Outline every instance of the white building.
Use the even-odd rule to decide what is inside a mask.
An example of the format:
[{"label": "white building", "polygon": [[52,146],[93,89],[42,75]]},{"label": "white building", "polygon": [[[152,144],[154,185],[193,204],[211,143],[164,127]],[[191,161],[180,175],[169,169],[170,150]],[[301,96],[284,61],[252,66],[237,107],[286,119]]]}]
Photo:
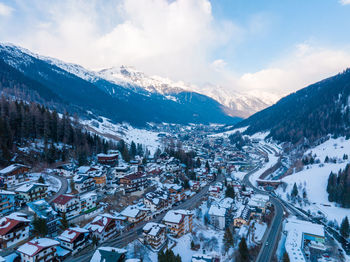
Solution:
[{"label": "white building", "polygon": [[226,209],[217,205],[214,204],[213,206],[212,204],[208,212],[208,213],[210,217],[210,223],[215,227],[222,230],[223,229],[225,228],[225,221],[226,213]]},{"label": "white building", "polygon": [[47,238],[42,238],[38,239],[34,239],[20,246],[17,250],[20,253],[21,257],[21,261],[25,262],[44,261],[56,261],[57,255],[56,251],[56,247],[60,244],[58,241]]},{"label": "white building", "polygon": [[295,219],[288,219],[284,227],[284,230],[287,234],[285,245],[286,252],[288,253],[291,262],[303,261],[307,261],[304,251],[305,243],[312,248],[321,250],[325,250],[325,244],[324,246],[325,238],[325,234],[323,225],[316,224],[306,221]]}]

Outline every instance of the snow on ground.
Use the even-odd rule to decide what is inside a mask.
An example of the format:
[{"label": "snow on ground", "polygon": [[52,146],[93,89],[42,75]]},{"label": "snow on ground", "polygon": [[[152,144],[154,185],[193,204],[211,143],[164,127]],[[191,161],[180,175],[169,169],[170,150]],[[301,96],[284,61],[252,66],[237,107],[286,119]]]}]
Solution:
[{"label": "snow on ground", "polygon": [[239,171],[233,171],[231,174],[232,177],[237,178],[235,179],[243,180],[244,176],[248,173]]},{"label": "snow on ground", "polygon": [[268,136],[270,132],[268,131],[266,132],[258,132],[250,136],[251,139],[258,139],[263,140]]},{"label": "snow on ground", "polygon": [[306,155],[311,153],[312,155],[316,154],[317,155],[316,160],[318,157],[322,163],[328,155],[329,158],[335,158],[342,159],[344,154],[349,154],[350,152],[350,140],[347,140],[343,137],[336,138],[338,139],[331,138],[328,140],[312,149],[308,150],[305,154]]},{"label": "snow on ground", "polygon": [[261,223],[255,223],[254,226],[255,230],[254,231],[254,242],[259,243],[262,239],[267,228],[267,224],[265,223],[259,224]]},{"label": "snow on ground", "polygon": [[[303,209],[306,210],[310,209],[310,211],[316,213],[319,211],[325,214],[327,220],[336,220],[340,224],[342,219],[346,216],[350,216],[350,209],[347,209],[339,207],[333,202],[328,202],[328,194],[326,190],[327,186],[328,179],[330,172],[337,172],[341,169],[344,169],[347,163],[338,163],[337,164],[331,163],[319,165],[318,164],[308,165],[309,169],[305,168],[299,172],[283,178],[282,181],[286,182],[288,185],[285,191],[280,187],[278,188],[276,193],[282,196],[283,199],[287,200],[287,193],[291,193],[294,183],[296,183],[299,188],[303,188],[305,187],[309,201],[312,204],[309,206],[304,206]],[[299,194],[302,194],[301,190],[299,189]]]},{"label": "snow on ground", "polygon": [[29,178],[33,181],[37,182],[41,175],[44,178],[45,182],[45,184],[49,184],[48,191],[51,191],[58,192],[61,187],[61,181],[58,179],[54,177],[44,173],[32,173],[28,174]]},{"label": "snow on ground", "polygon": [[114,124],[108,119],[104,117],[99,117],[99,120],[81,120],[82,124],[88,126],[90,130],[103,136],[108,139],[117,140],[121,138],[129,145],[133,140],[136,144],[139,143],[145,146],[152,154],[161,146],[161,142],[157,132],[150,131],[145,129],[141,129],[135,128],[130,125],[125,123],[121,124]]},{"label": "snow on ground", "polygon": [[176,246],[172,249],[175,255],[179,254],[181,256],[182,262],[190,262],[193,255],[200,252],[192,250],[191,249],[191,241],[192,239],[191,234],[186,234],[177,240],[177,242]]},{"label": "snow on ground", "polygon": [[[256,180],[268,169],[275,165],[278,161],[279,157],[277,155],[276,157],[274,153],[268,153],[268,157],[269,161],[270,162],[264,163],[263,167],[256,172],[252,174],[249,178],[250,182],[254,185],[256,185]],[[269,143],[268,145],[270,145]]]},{"label": "snow on ground", "polygon": [[245,126],[247,127],[238,128],[231,130],[215,134],[210,135],[207,137],[228,137],[228,136],[237,132],[243,133],[243,132],[247,130],[249,126]]}]

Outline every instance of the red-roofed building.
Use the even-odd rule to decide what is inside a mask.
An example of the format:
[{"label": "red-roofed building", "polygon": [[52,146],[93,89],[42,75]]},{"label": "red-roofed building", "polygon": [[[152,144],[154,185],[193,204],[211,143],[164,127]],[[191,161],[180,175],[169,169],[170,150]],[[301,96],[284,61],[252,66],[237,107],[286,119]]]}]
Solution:
[{"label": "red-roofed building", "polygon": [[79,251],[83,249],[88,243],[88,241],[90,238],[90,234],[89,230],[82,228],[76,227],[72,227],[67,229],[58,237],[59,242],[61,243],[61,247],[69,250],[74,254]]},{"label": "red-roofed building", "polygon": [[118,226],[117,218],[116,217],[109,214],[103,214],[98,216],[93,220],[93,221],[86,226],[84,227],[88,230],[96,237],[103,242],[104,241],[111,238],[119,233]]},{"label": "red-roofed building", "polygon": [[129,174],[121,178],[119,182],[122,188],[124,189],[125,193],[128,193],[141,190],[145,190],[144,189],[147,185],[147,180],[146,175],[142,172],[137,172],[135,173]]},{"label": "red-roofed building", "polygon": [[21,261],[29,262],[44,261],[46,262],[57,261],[57,257],[56,248],[60,243],[57,241],[52,239],[46,238],[41,238],[39,239],[34,239],[20,246],[17,250],[20,253],[21,257]]},{"label": "red-roofed building", "polygon": [[61,216],[64,212],[65,213],[67,218],[70,218],[79,214],[80,212],[80,202],[77,196],[67,194],[63,194],[54,199],[52,203],[53,203],[55,211]]},{"label": "red-roofed building", "polygon": [[101,153],[97,155],[98,162],[101,164],[106,165],[115,166],[118,162],[118,155],[117,153],[113,154],[105,154]]},{"label": "red-roofed building", "polygon": [[26,215],[24,214],[15,212],[7,216],[0,219],[0,249],[3,249],[8,248],[17,244],[20,242],[29,238],[29,228],[30,220],[28,220]]}]

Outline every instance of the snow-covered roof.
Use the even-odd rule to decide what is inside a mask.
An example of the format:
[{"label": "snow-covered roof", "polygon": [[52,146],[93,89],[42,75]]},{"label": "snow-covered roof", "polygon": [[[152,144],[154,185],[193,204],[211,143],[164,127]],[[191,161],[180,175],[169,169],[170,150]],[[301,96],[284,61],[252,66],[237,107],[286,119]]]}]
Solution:
[{"label": "snow-covered roof", "polygon": [[12,172],[18,169],[18,168],[25,167],[30,168],[26,166],[21,164],[13,164],[9,166],[0,170],[0,174],[7,174]]},{"label": "snow-covered roof", "polygon": [[209,215],[216,216],[224,217],[226,213],[226,209],[222,207],[215,205],[211,205],[211,206],[208,212]]},{"label": "snow-covered roof", "polygon": [[175,223],[177,224],[181,222],[184,216],[188,215],[192,215],[192,212],[187,210],[169,210],[165,216],[164,215],[163,221],[166,222],[171,223]]},{"label": "snow-covered roof", "polygon": [[26,193],[35,188],[40,186],[43,187],[48,187],[48,185],[39,183],[27,183],[25,184],[24,184],[16,189],[15,191],[18,192],[22,193]]},{"label": "snow-covered roof", "polygon": [[72,227],[67,229],[57,238],[63,241],[72,243],[80,234],[89,233],[89,230],[83,228],[77,227]]},{"label": "snow-covered roof", "polygon": [[19,252],[27,255],[31,257],[36,255],[37,254],[42,250],[49,247],[56,246],[60,244],[58,241],[52,239],[46,238],[42,238],[38,239],[34,239],[20,246],[17,250]]},{"label": "snow-covered roof", "polygon": [[147,234],[151,236],[157,236],[161,231],[161,230],[166,228],[166,226],[162,224],[152,222],[148,222],[143,228],[143,231]]}]

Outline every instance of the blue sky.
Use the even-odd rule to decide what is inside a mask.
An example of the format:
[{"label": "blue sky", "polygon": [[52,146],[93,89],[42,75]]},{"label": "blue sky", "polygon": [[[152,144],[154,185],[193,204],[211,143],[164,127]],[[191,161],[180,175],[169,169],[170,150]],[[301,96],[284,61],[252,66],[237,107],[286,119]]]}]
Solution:
[{"label": "blue sky", "polygon": [[98,69],[129,64],[147,73],[196,84],[204,89],[209,87],[222,89],[229,94],[235,92],[266,95],[275,99],[321,79],[332,75],[350,66],[350,0],[344,0],[204,0],[68,0],[52,1],[40,0],[0,0],[0,41],[18,44],[40,54],[55,57],[66,61],[80,64],[90,69]]}]

